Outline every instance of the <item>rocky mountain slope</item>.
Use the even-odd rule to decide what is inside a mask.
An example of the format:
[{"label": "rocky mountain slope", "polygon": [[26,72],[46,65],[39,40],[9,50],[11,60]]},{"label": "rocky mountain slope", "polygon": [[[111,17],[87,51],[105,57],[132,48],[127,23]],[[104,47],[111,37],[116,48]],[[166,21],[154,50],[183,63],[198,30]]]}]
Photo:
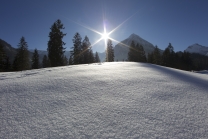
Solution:
[{"label": "rocky mountain slope", "polygon": [[4,45],[3,46],[3,48],[7,56],[9,57],[10,61],[14,61],[13,60],[17,52],[17,49],[13,48],[10,44],[5,41],[1,39],[0,40],[0,44]]},{"label": "rocky mountain slope", "polygon": [[149,53],[153,52],[155,48],[153,45],[153,44],[150,43],[139,36],[135,34],[131,34],[128,38],[122,41],[116,45],[115,46],[114,50],[115,54],[115,60],[120,60],[118,61],[126,60],[128,57],[129,47],[132,41],[136,42],[134,43],[136,44],[138,43],[142,45],[144,49],[145,53],[146,51],[146,56]]},{"label": "rocky mountain slope", "polygon": [[184,51],[191,53],[197,53],[203,55],[208,56],[208,47],[204,46],[201,45],[196,43],[196,44],[191,45]]}]

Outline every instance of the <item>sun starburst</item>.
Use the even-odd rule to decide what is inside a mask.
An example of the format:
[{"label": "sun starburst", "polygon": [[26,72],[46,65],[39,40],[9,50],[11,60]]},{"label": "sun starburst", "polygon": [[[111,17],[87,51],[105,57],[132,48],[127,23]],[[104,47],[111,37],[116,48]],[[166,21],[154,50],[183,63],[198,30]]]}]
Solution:
[{"label": "sun starburst", "polygon": [[[136,12],[132,15],[122,22],[117,26],[113,29],[111,31],[107,32],[106,28],[105,19],[103,15],[103,33],[96,30],[88,26],[78,22],[72,20],[67,18],[69,20],[72,22],[73,22],[89,30],[94,32],[95,33],[99,34],[100,36],[101,37],[92,44],[91,43],[91,47],[92,47],[98,43],[102,40],[104,40],[105,44],[105,46],[106,48],[107,40],[110,39],[115,42],[120,43],[119,41],[116,40],[110,37],[110,35],[114,32],[119,28],[126,22],[135,15],[138,11]],[[127,47],[130,47],[125,44],[121,43],[123,45]]]},{"label": "sun starburst", "polygon": [[107,38],[108,40],[108,33],[106,32],[106,28],[104,28],[104,32],[102,34],[102,39],[106,40]]}]

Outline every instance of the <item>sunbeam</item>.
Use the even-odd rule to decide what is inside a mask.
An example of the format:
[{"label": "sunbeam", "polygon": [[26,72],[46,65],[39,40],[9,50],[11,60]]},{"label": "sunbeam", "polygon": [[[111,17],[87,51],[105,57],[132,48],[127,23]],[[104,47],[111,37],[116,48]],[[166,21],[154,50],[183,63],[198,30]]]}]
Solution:
[{"label": "sunbeam", "polygon": [[120,43],[125,46],[128,47],[129,47],[129,46],[118,41],[110,37],[110,33],[111,34],[119,28],[125,23],[138,13],[139,10],[137,11],[129,17],[122,22],[117,26],[109,32],[107,32],[106,27],[104,14],[103,15],[103,33],[96,30],[88,26],[78,22],[72,20],[66,17],[63,17],[66,19],[70,21],[75,23],[76,24],[81,26],[91,31],[100,35],[101,37],[90,46],[92,47],[96,44],[102,40],[104,40],[105,44],[105,48],[107,44],[107,40],[110,39],[115,42]]},{"label": "sunbeam", "polygon": [[[84,24],[73,20],[63,15],[56,13],[52,11],[48,10],[48,12],[53,14],[56,15],[60,16],[64,18],[70,22],[72,22],[85,28],[95,33],[100,35],[100,38],[97,40],[92,44],[91,43],[91,47],[92,47],[98,43],[102,40],[104,40],[105,46],[105,48],[107,44],[107,40],[110,39],[115,42],[120,43],[124,46],[126,47],[130,47],[129,46],[118,41],[110,37],[110,35],[114,32],[124,24],[137,14],[137,13],[142,9],[138,10],[130,16],[127,18],[122,22],[115,27],[115,28],[108,32],[107,29],[106,25],[107,27],[105,20],[106,22],[106,17],[104,7],[102,10],[103,15],[102,19],[103,17],[103,33],[96,30],[95,29]],[[42,8],[44,7],[39,7]]]},{"label": "sunbeam", "polygon": [[126,22],[130,19],[137,13],[138,13],[138,11],[136,12],[128,18],[125,20],[115,28],[111,31],[110,30],[109,35],[113,33],[115,31]]},{"label": "sunbeam", "polygon": [[113,29],[108,33],[107,33],[106,29],[106,25],[104,21],[105,19],[103,14],[103,33],[100,32],[88,26],[78,22],[72,20],[64,16],[61,16],[68,20],[75,23],[75,24],[79,25],[100,35],[101,37],[96,41],[92,44],[91,45],[90,47],[92,47],[98,43],[102,40],[104,40],[105,46],[106,48],[107,44],[107,40],[110,39],[115,42],[118,43],[122,44],[124,46],[129,48],[130,46],[127,45],[114,39],[110,37],[110,33],[111,34],[115,31],[125,23],[138,13],[138,11],[136,12],[126,19],[121,23]]}]

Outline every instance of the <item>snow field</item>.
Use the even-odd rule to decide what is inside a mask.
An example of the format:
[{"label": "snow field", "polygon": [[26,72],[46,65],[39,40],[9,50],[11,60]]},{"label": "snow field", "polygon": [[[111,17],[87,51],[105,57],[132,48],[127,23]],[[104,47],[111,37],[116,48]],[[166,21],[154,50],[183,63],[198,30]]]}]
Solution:
[{"label": "snow field", "polygon": [[129,62],[113,62],[109,63],[70,66],[33,70],[20,72],[0,73],[0,138],[6,139],[15,138],[77,138],[168,138],[208,138],[208,75],[182,71],[150,64]]}]

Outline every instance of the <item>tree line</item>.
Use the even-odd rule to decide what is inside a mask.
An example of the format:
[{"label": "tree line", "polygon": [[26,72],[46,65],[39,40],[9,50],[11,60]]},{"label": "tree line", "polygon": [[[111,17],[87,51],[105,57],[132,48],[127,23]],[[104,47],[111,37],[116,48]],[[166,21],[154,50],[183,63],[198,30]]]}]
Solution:
[{"label": "tree line", "polygon": [[140,44],[135,44],[133,40],[129,46],[128,59],[126,60],[136,62],[145,62],[159,65],[188,71],[194,70],[198,71],[199,70],[203,70],[208,69],[208,57],[199,54],[193,53],[193,54],[183,51],[185,52],[174,52],[174,48],[170,42],[169,44],[164,51],[160,50],[156,44],[154,51],[152,53],[148,53],[146,57],[145,52],[142,45]]},{"label": "tree line", "polygon": [[[64,47],[65,43],[63,41],[63,37],[67,35],[61,31],[65,28],[59,19],[53,23],[50,29],[48,45],[47,49],[48,55],[44,55],[41,63],[39,60],[39,56],[37,48],[34,50],[31,61],[29,57],[28,45],[24,37],[21,37],[19,44],[18,43],[17,53],[12,64],[10,64],[9,58],[5,53],[3,49],[3,45],[0,43],[0,71],[19,71],[33,69],[37,69],[41,67],[45,68],[48,67],[53,67],[69,65],[86,64],[97,62],[101,62],[97,52],[94,55],[91,44],[88,37],[86,35],[82,41],[81,35],[77,32],[74,36],[72,40],[74,45],[70,49],[70,57],[69,59],[64,55],[66,47]],[[132,41],[129,47],[128,57],[127,61],[138,62],[146,62],[159,65],[175,68],[183,70],[201,70],[208,69],[208,56],[203,56],[199,54],[191,54],[187,52],[179,52],[175,53],[174,48],[170,42],[167,48],[162,52],[156,45],[153,52],[146,55],[143,46],[139,44]],[[108,38],[106,49],[106,57],[105,62],[114,62],[114,48],[111,40]]]},{"label": "tree line", "polygon": [[174,52],[174,48],[170,42],[169,44],[164,51],[165,52],[161,52],[157,46],[156,46],[154,51],[152,53],[148,54],[148,61],[146,62],[150,63],[164,66],[178,69],[183,70],[189,71],[194,70],[198,71],[199,70],[203,70],[208,69],[208,57],[198,54],[194,53],[192,54],[188,52]]},{"label": "tree line", "polygon": [[10,68],[11,66],[9,58],[6,54],[3,49],[3,44],[0,43],[0,72],[6,71],[10,71]]},{"label": "tree line", "polygon": [[88,37],[86,35],[83,41],[79,33],[75,33],[73,40],[72,38],[73,43],[73,47],[71,47],[70,56],[69,60],[64,54],[66,48],[64,47],[65,43],[63,41],[63,37],[67,35],[61,31],[65,28],[59,19],[53,23],[50,29],[49,36],[48,46],[47,49],[48,55],[44,55],[44,56],[41,63],[39,60],[39,56],[38,51],[36,48],[34,51],[31,60],[29,56],[28,45],[24,37],[21,37],[19,44],[18,43],[17,53],[14,59],[12,64],[10,63],[9,58],[5,53],[3,49],[3,44],[0,44],[0,71],[20,71],[25,70],[42,68],[51,67],[63,66],[67,65],[86,64],[97,62],[101,62],[97,51],[94,55],[91,44]]}]

